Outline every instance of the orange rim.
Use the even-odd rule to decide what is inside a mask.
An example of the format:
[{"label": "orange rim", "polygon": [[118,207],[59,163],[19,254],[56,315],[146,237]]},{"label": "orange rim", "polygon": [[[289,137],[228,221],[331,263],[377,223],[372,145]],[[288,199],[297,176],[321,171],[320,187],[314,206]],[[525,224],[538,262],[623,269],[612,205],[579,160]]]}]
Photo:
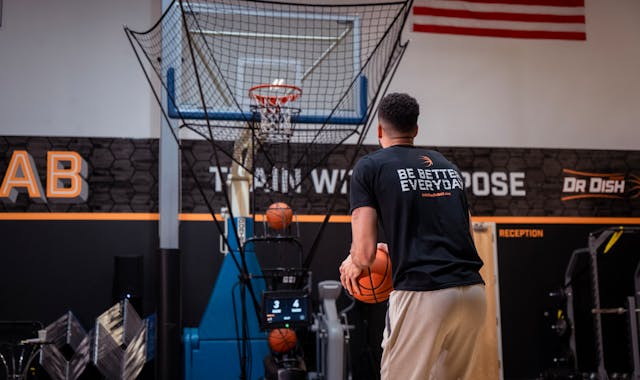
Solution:
[{"label": "orange rim", "polygon": [[[298,99],[302,93],[302,89],[298,86],[286,84],[262,84],[251,87],[248,92],[250,97],[256,101],[260,106],[281,106]],[[266,89],[273,90],[273,89],[288,90],[288,93],[281,95],[270,95],[261,93],[261,91]]]}]

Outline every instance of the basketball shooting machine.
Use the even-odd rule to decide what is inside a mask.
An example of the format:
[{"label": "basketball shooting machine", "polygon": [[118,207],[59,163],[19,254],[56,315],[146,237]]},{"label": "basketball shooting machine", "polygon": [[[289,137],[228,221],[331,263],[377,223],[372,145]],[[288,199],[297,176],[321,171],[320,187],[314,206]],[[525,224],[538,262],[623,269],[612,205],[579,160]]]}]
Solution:
[{"label": "basketball shooting machine", "polygon": [[[210,186],[211,176],[185,164],[197,186],[221,238],[221,249],[225,256],[199,327],[184,328],[184,378],[190,380],[217,378],[224,379],[341,379],[345,377],[345,337],[349,327],[339,314],[335,303],[342,290],[338,281],[312,282],[311,265],[330,215],[336,211],[338,192],[329,202],[311,197],[310,173],[346,142],[357,145],[345,158],[351,168],[373,119],[374,106],[385,92],[407,46],[400,39],[412,1],[398,1],[367,3],[349,1],[289,3],[270,1],[221,0],[175,1],[167,5],[161,19],[147,32],[135,32],[125,27],[127,36],[162,109],[164,124],[184,154],[187,139],[205,139],[211,147],[211,164],[219,174],[227,173],[226,184],[217,194]],[[302,247],[297,220],[285,228],[276,230],[263,220],[268,204],[284,201],[296,212],[319,210],[325,215],[310,247]],[[280,326],[316,334],[316,372],[308,372],[297,353],[274,353],[267,343],[267,332]],[[274,252],[284,245],[291,252],[279,262],[273,262]],[[318,300],[312,298],[314,284],[318,290]],[[162,313],[159,313],[159,328],[162,332]],[[158,335],[159,348],[166,337]],[[165,350],[158,348],[158,361]],[[343,172],[342,183],[348,178]]]}]

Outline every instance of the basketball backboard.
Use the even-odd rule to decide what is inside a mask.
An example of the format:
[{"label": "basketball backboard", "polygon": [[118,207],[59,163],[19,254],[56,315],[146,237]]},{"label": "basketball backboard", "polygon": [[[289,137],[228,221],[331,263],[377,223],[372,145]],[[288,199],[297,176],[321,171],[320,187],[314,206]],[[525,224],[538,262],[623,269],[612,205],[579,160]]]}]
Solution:
[{"label": "basketball backboard", "polygon": [[359,125],[365,123],[368,103],[367,79],[362,70],[362,58],[372,48],[363,48],[361,41],[361,16],[329,11],[325,9],[315,11],[307,6],[286,11],[273,11],[268,3],[248,8],[236,5],[220,4],[189,4],[188,8],[174,2],[175,16],[164,19],[164,43],[163,62],[167,77],[168,111],[170,117],[193,120],[244,121],[255,120],[249,90],[253,86],[273,83],[293,85],[302,88],[302,95],[296,103],[300,111],[293,119],[294,123]]}]

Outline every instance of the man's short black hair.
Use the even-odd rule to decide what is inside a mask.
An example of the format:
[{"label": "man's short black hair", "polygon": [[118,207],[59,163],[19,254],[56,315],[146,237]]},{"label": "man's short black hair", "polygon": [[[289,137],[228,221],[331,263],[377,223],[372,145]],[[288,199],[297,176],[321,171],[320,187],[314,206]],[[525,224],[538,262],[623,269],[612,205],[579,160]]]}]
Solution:
[{"label": "man's short black hair", "polygon": [[378,110],[378,117],[391,124],[392,128],[401,133],[413,131],[417,124],[419,113],[419,106],[415,98],[405,93],[390,93],[381,100]]}]

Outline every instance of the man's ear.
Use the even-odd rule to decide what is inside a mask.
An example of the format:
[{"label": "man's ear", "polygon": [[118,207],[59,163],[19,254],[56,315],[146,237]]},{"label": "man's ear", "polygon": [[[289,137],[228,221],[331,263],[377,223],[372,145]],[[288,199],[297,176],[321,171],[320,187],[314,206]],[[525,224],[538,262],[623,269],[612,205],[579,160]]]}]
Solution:
[{"label": "man's ear", "polygon": [[378,139],[381,139],[382,137],[382,128],[381,124],[378,124]]},{"label": "man's ear", "polygon": [[413,130],[412,135],[413,139],[414,138],[417,136],[418,132],[418,128],[417,124]]}]

